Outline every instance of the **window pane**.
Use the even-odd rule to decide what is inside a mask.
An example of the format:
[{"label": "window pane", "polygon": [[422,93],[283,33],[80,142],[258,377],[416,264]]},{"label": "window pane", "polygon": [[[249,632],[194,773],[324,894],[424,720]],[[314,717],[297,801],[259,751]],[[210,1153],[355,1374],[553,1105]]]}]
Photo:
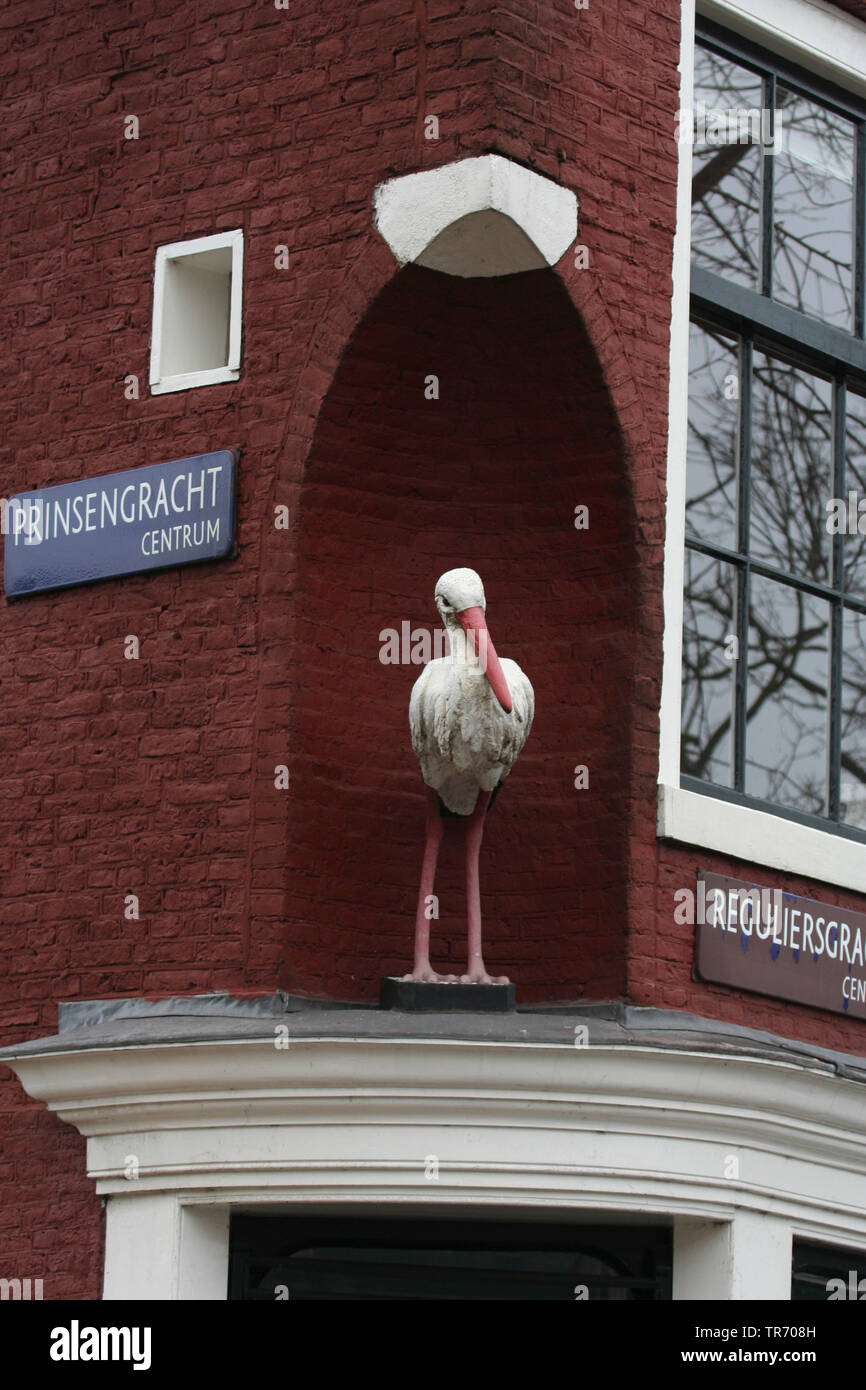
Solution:
[{"label": "window pane", "polygon": [[849,824],[866,829],[866,617],[846,609],[843,620],[842,723],[841,751],[840,810],[841,819]]},{"label": "window pane", "polygon": [[692,323],[690,337],[689,398],[686,523],[689,532],[699,538],[731,549],[736,549],[736,475],[739,408],[738,352],[736,340]]},{"label": "window pane", "polygon": [[866,1277],[866,1252],[835,1246],[823,1246],[795,1238],[793,1242],[791,1301],[829,1301],[829,1281],[834,1278],[840,1279],[847,1290],[853,1270],[856,1282]]},{"label": "window pane", "polygon": [[671,1300],[671,1227],[613,1224],[531,1223],[498,1218],[495,1222],[448,1218],[438,1213],[427,1219],[336,1216],[232,1215],[230,1230],[228,1300],[274,1302],[280,1291],[291,1300],[479,1300],[576,1299],[575,1281],[585,1284],[590,1300]]},{"label": "window pane", "polygon": [[752,575],[750,592],[747,714],[746,793],[795,809],[814,814],[825,814],[827,753],[829,605],[789,587]]},{"label": "window pane", "polygon": [[748,112],[759,112],[763,102],[761,78],[698,45],[695,58],[693,175],[692,194],[692,255],[694,263],[742,285],[757,288],[760,245],[761,148],[753,142],[759,122],[749,118]]},{"label": "window pane", "polygon": [[683,773],[726,786],[732,786],[732,738],[735,655],[735,616],[736,574],[733,566],[719,562],[687,548],[685,562],[681,768]]},{"label": "window pane", "polygon": [[750,553],[752,557],[799,577],[828,582],[831,539],[827,529],[826,500],[832,496],[832,384],[777,359],[755,351],[753,380],[752,413]]},{"label": "window pane", "polygon": [[844,532],[844,566],[846,591],[866,599],[866,534],[859,534],[859,503],[863,503],[863,528],[866,532],[866,399],[849,390],[846,394],[846,472],[845,513],[846,525],[851,517],[847,497],[852,491],[855,495],[853,512],[858,530],[852,535],[849,529]]},{"label": "window pane", "polygon": [[[774,172],[774,249],[773,294],[782,302],[844,329],[853,329],[853,299],[852,295],[854,124],[826,108],[778,84],[776,103],[777,139]],[[782,134],[777,133],[780,119]]]}]

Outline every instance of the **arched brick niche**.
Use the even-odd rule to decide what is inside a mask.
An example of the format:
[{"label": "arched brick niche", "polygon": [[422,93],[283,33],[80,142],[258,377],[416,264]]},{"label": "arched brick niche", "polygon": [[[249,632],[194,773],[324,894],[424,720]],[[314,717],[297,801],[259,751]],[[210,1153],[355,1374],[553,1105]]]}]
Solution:
[{"label": "arched brick niche", "polygon": [[[293,661],[288,707],[291,783],[288,848],[288,925],[282,984],[300,993],[373,1000],[381,975],[409,969],[415,896],[423,841],[423,789],[408,734],[407,701],[420,664],[382,664],[384,630],[436,630],[433,587],[441,571],[460,564],[475,567],[485,581],[490,629],[500,653],[517,659],[535,685],[538,712],[530,740],[489,817],[481,861],[487,966],[515,978],[523,1001],[619,995],[624,989],[630,693],[637,591],[632,511],[620,433],[591,343],[556,273],[544,269],[497,279],[462,279],[408,266],[382,291],[356,330],[322,405],[296,517]],[[439,969],[466,965],[461,825],[448,823],[437,882],[440,907],[432,959]],[[589,789],[575,790],[575,766],[588,765]],[[574,528],[577,506],[589,507],[589,530]],[[425,398],[425,382],[438,377],[438,399]]]}]

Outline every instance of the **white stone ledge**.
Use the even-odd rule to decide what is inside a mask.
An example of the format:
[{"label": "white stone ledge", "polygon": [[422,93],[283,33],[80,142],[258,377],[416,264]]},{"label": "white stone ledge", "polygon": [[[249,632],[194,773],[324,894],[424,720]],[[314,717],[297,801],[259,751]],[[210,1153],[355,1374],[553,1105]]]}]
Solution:
[{"label": "white stone ledge", "polygon": [[487,154],[396,178],[376,186],[373,202],[373,221],[401,265],[412,262],[456,276],[499,276],[556,265],[577,235],[577,199],[572,191],[500,155]]}]

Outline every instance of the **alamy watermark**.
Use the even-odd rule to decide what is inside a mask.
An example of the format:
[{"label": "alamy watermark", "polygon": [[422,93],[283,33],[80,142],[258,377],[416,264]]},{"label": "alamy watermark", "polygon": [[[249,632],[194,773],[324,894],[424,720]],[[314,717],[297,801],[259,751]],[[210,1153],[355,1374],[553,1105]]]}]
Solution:
[{"label": "alamy watermark", "polygon": [[11,536],[16,545],[23,541],[25,545],[41,544],[43,537],[43,517],[44,511],[42,499],[0,498],[0,534]]},{"label": "alamy watermark", "polygon": [[4,1301],[8,1300],[19,1301],[43,1300],[43,1278],[12,1279],[0,1278],[0,1300]]},{"label": "alamy watermark", "polygon": [[151,1351],[152,1331],[151,1327],[129,1326],[83,1326],[74,1318],[68,1327],[61,1325],[52,1329],[49,1356],[54,1361],[116,1361],[131,1362],[134,1371],[147,1370],[151,1367]]},{"label": "alamy watermark", "polygon": [[[409,620],[403,620],[399,631],[393,627],[380,630],[378,638],[380,644],[378,657],[381,664],[410,665],[426,665],[433,659],[461,659],[453,649],[446,629],[437,629],[432,632],[424,628],[412,628]],[[487,669],[488,633],[482,628],[467,639],[477,653],[482,670]]]},{"label": "alamy watermark", "polygon": [[866,1278],[858,1279],[858,1270],[849,1269],[847,1282],[841,1277],[832,1278],[827,1281],[825,1287],[827,1291],[828,1301],[866,1301]]},{"label": "alamy watermark", "polygon": [[849,490],[845,498],[830,498],[824,503],[827,512],[826,531],[830,534],[866,535],[866,497],[860,497],[855,490]]},{"label": "alamy watermark", "polygon": [[785,149],[784,113],[781,109],[755,108],[709,108],[699,100],[693,109],[682,109],[677,115],[676,138],[678,144],[693,144],[698,147],[722,147],[739,144],[760,146],[767,154],[776,155]]}]

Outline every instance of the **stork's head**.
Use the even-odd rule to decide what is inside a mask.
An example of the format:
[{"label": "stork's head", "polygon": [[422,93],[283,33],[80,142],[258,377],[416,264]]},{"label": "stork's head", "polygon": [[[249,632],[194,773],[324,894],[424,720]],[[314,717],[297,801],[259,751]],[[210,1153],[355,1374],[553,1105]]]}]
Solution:
[{"label": "stork's head", "polygon": [[458,614],[474,607],[480,608],[483,613],[486,609],[486,601],[481,577],[474,570],[467,568],[455,568],[443,574],[437,582],[435,590],[435,602],[446,626],[458,626]]},{"label": "stork's head", "polygon": [[473,569],[457,568],[444,573],[437,582],[435,590],[436,605],[448,629],[462,628],[499,703],[506,712],[512,712],[512,702],[505,676],[488,631],[485,618],[486,602],[481,578]]}]

